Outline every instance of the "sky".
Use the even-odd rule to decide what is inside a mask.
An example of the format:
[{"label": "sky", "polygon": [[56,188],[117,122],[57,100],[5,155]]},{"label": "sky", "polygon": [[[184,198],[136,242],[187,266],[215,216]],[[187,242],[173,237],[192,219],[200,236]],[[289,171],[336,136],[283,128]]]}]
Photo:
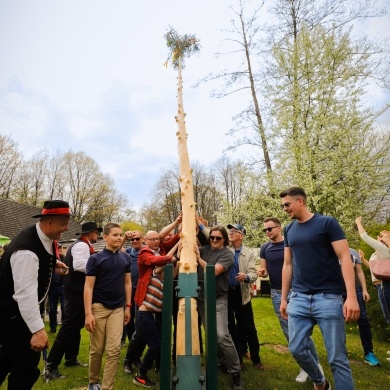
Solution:
[{"label": "sky", "polygon": [[[201,41],[201,52],[188,60],[184,72],[184,102],[190,159],[208,165],[219,158],[231,140],[225,135],[233,126],[232,117],[246,105],[247,98],[240,93],[223,99],[212,98],[209,92],[219,84],[207,83],[193,89],[194,84],[211,72],[215,73],[225,68],[226,58],[216,58],[215,53],[229,49],[223,39],[234,15],[228,6],[236,1],[212,0],[185,1],[181,0],[33,0],[0,0],[0,134],[11,136],[27,158],[45,147],[50,151],[83,151],[97,162],[103,172],[112,176],[119,191],[127,196],[130,205],[137,210],[143,203],[151,200],[153,188],[161,171],[178,163],[175,114],[177,110],[177,72],[172,68],[162,66],[169,55],[164,36],[171,25],[181,34],[195,34]],[[390,15],[379,21],[368,21],[363,28],[373,37],[389,35]],[[372,92],[378,105],[389,101],[389,97],[373,87]],[[390,116],[386,114],[381,123],[390,123]],[[387,5],[387,0],[379,0],[379,4]]]}]

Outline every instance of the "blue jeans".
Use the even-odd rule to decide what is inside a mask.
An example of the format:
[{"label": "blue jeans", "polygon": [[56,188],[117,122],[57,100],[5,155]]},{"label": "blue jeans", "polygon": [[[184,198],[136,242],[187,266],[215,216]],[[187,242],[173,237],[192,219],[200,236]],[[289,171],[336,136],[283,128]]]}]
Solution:
[{"label": "blue jeans", "polygon": [[57,317],[58,301],[60,301],[61,315],[61,321],[65,320],[64,319],[64,291],[62,286],[51,285],[49,291],[49,315],[50,329],[55,331],[57,326]]},{"label": "blue jeans", "polygon": [[390,282],[383,281],[381,284],[376,285],[380,304],[384,317],[388,324],[390,324]]},{"label": "blue jeans", "polygon": [[274,311],[278,318],[281,328],[286,339],[288,342],[289,338],[288,321],[281,316],[280,312],[281,296],[281,290],[271,289],[271,297],[274,310]]},{"label": "blue jeans", "polygon": [[[271,294],[272,302],[274,309],[275,313],[277,316],[279,320],[280,325],[284,335],[285,335],[287,341],[289,341],[289,335],[288,320],[284,319],[281,315],[280,313],[281,295],[281,290],[271,289]],[[313,338],[310,338],[309,343],[309,348],[312,355],[318,364],[319,364],[319,357],[316,348],[312,339]],[[289,296],[288,299],[289,301]]]},{"label": "blue jeans", "polygon": [[343,303],[342,296],[338,294],[320,294],[310,295],[293,292],[291,292],[290,299],[287,309],[288,314],[289,334],[289,348],[293,356],[301,367],[306,371],[311,379],[318,385],[324,383],[325,379],[320,370],[318,365],[309,348],[310,339],[314,326],[318,324],[322,334],[334,380],[336,389],[341,390],[351,390],[355,389],[349,364],[346,346],[346,341],[345,326],[343,314]]}]

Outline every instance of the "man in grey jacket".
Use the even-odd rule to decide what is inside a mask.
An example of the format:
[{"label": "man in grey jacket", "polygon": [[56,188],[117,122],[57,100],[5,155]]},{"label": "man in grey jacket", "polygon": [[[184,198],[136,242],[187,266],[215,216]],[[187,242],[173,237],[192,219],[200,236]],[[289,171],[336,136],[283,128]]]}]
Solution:
[{"label": "man in grey jacket", "polygon": [[256,369],[260,370],[264,369],[260,359],[260,346],[254,321],[253,312],[251,302],[251,284],[255,282],[257,278],[257,271],[255,267],[255,256],[253,252],[243,244],[246,233],[245,228],[240,224],[228,224],[229,236],[230,248],[234,256],[234,263],[229,274],[228,310],[229,331],[231,334],[242,365],[242,356],[245,355],[247,342],[249,347],[250,355],[253,364]]}]

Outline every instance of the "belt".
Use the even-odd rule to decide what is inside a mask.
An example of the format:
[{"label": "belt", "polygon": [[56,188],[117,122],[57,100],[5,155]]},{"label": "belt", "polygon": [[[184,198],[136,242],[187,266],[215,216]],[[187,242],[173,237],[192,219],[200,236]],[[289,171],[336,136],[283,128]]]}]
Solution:
[{"label": "belt", "polygon": [[373,283],[375,286],[380,284],[383,283],[379,280],[375,281]]}]

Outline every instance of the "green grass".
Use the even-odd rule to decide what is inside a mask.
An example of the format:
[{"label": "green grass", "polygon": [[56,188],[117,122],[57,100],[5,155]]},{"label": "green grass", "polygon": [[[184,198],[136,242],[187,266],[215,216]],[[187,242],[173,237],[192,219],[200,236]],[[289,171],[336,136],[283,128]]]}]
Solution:
[{"label": "green grass", "polygon": [[[287,345],[272,307],[270,298],[253,298],[253,307],[257,329],[261,346],[261,356],[262,362],[265,367],[265,371],[260,372],[254,369],[250,361],[244,360],[243,376],[246,390],[280,390],[284,389],[295,390],[308,390],[313,388],[312,383],[299,384],[294,381],[299,369],[294,360],[288,352]],[[386,361],[386,351],[390,349],[390,345],[374,339],[375,352],[383,367],[371,367],[363,363],[363,353],[356,323],[346,324],[347,336],[347,345],[349,352],[351,366],[355,383],[357,390],[390,389],[390,363]],[[73,389],[86,389],[88,382],[88,368],[67,368],[62,364],[59,368],[62,373],[66,375],[66,379],[53,381],[48,384],[44,384],[41,377],[36,383],[34,389],[56,390]],[[116,390],[127,389],[140,389],[132,383],[132,378],[122,371],[122,362],[127,348],[122,348],[121,360],[114,388]],[[319,330],[316,326],[313,336],[326,375],[333,385],[333,381],[327,361],[326,354]],[[78,359],[84,362],[88,362],[88,350],[89,340],[87,332],[83,329],[81,350]],[[219,390],[231,389],[230,375],[219,373]],[[152,380],[159,382],[158,374],[151,370],[149,375]],[[0,389],[6,389],[6,384],[3,384]],[[54,337],[50,334],[51,344]],[[383,329],[390,334],[390,329]]]}]

